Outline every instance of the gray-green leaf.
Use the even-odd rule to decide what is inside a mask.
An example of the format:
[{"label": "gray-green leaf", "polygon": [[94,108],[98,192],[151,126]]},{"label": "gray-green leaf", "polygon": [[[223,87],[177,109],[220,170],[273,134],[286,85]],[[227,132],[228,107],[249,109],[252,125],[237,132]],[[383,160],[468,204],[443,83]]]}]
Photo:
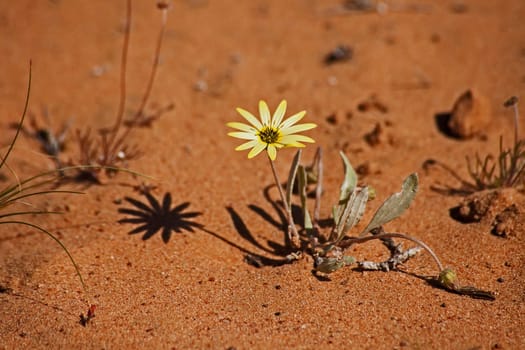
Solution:
[{"label": "gray-green leaf", "polygon": [[344,168],[345,174],[344,179],[341,185],[338,205],[333,209],[334,220],[336,221],[336,225],[340,223],[338,221],[351,195],[354,191],[357,183],[357,175],[352,166],[350,162],[344,153],[340,150],[340,155],[343,161]]},{"label": "gray-green leaf", "polygon": [[314,228],[308,210],[306,202],[306,197],[307,175],[304,166],[300,165],[297,172],[298,182],[298,188],[300,196],[301,201],[301,205],[303,213],[304,223],[304,228],[307,230]]},{"label": "gray-green leaf", "polygon": [[396,193],[390,196],[380,207],[376,212],[368,225],[360,235],[363,236],[374,229],[379,227],[398,217],[409,207],[415,196],[418,188],[418,177],[416,173],[413,173],[406,178],[403,183],[401,192]]},{"label": "gray-green leaf", "polygon": [[315,269],[320,272],[328,274],[332,273],[346,266],[352,265],[355,261],[354,257],[348,256],[343,256],[342,258],[330,257],[318,257],[316,260],[316,265]]},{"label": "gray-green leaf", "polygon": [[365,210],[368,199],[368,188],[366,187],[364,188],[359,188],[355,189],[351,196],[343,215],[340,223],[338,226],[338,236],[335,242],[338,242],[345,236],[347,232],[359,222],[363,215]]},{"label": "gray-green leaf", "polygon": [[298,167],[300,160],[301,154],[301,150],[299,149],[293,159],[291,167],[289,173],[286,190],[286,201],[287,203],[289,208],[291,208],[291,197],[297,172]]}]

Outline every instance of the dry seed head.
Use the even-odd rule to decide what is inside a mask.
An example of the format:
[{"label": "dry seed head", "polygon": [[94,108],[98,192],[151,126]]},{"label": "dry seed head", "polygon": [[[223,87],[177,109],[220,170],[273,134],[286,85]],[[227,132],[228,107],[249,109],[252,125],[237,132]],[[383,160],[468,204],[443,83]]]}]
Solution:
[{"label": "dry seed head", "polygon": [[157,8],[161,10],[164,10],[168,8],[169,6],[169,1],[162,1],[162,0],[157,2]]},{"label": "dry seed head", "polygon": [[440,284],[441,284],[447,288],[453,289],[456,287],[457,277],[455,271],[449,268],[447,268],[440,272],[438,279]]},{"label": "dry seed head", "polygon": [[504,107],[511,107],[517,104],[518,102],[518,98],[515,96],[511,96],[509,99],[504,102]]}]

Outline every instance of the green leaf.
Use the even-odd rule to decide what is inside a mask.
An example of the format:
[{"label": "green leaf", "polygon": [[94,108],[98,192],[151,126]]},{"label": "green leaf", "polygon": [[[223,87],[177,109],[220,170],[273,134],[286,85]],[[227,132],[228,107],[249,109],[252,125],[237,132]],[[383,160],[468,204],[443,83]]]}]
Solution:
[{"label": "green leaf", "polygon": [[293,190],[295,180],[300,160],[301,154],[301,150],[298,150],[292,162],[287,182],[286,193],[286,201],[288,205],[289,208],[291,208],[291,197]]},{"label": "green leaf", "polygon": [[403,183],[401,192],[396,193],[390,196],[380,207],[376,212],[367,227],[363,231],[359,236],[364,236],[370,231],[383,225],[398,217],[409,207],[415,196],[418,188],[418,177],[416,173],[413,173],[406,178]]},{"label": "green leaf", "polygon": [[301,201],[301,205],[303,213],[304,223],[304,227],[307,231],[313,229],[313,226],[311,218],[309,214],[306,202],[306,197],[307,175],[304,166],[300,165],[298,168],[297,176],[298,178],[298,187]]}]

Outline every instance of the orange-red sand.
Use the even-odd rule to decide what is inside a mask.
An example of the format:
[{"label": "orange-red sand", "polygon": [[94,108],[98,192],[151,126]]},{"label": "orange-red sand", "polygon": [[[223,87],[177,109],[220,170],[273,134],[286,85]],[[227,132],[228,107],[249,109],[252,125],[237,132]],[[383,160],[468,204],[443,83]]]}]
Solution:
[{"label": "orange-red sand", "polygon": [[[479,222],[464,224],[453,219],[448,212],[464,198],[437,192],[434,187],[458,188],[461,184],[439,166],[422,167],[427,158],[442,161],[468,180],[465,155],[496,153],[500,134],[509,145],[512,139],[512,112],[501,105],[511,94],[525,100],[525,2],[521,0],[386,1],[388,12],[340,12],[342,0],[234,1],[179,0],[172,4],[157,77],[149,106],[176,106],[150,128],[135,130],[128,139],[142,148],[144,156],[129,163],[129,168],[154,177],[154,181],[121,173],[102,186],[69,185],[65,188],[86,191],[85,195],[50,195],[30,200],[36,207],[61,211],[65,214],[25,217],[58,235],[78,262],[97,312],[86,327],[79,325],[79,314],[87,311],[86,296],[65,253],[50,238],[24,226],[0,225],[0,349],[62,348],[247,349],[516,349],[525,348],[525,237],[521,220],[507,239],[490,234],[496,208]],[[430,245],[446,265],[455,269],[462,284],[495,291],[497,300],[490,302],[448,293],[417,278],[437,273],[432,260],[424,251],[402,267],[403,272],[358,272],[347,267],[320,281],[313,274],[310,256],[287,266],[255,268],[244,261],[247,252],[275,259],[282,258],[284,237],[278,214],[263,192],[273,181],[264,154],[248,161],[246,153],[233,151],[240,142],[227,136],[227,121],[241,121],[234,108],[239,106],[255,112],[259,98],[267,100],[272,111],[282,99],[288,99],[288,115],[306,109],[305,121],[319,124],[309,133],[317,142],[303,150],[306,161],[312,158],[317,145],[324,150],[325,180],[322,215],[328,218],[343,175],[338,150],[344,150],[355,167],[369,162],[369,174],[361,179],[376,188],[378,198],[369,204],[364,223],[387,196],[399,190],[402,180],[413,171],[420,175],[420,189],[415,201],[404,215],[386,226],[388,231],[409,233]],[[54,130],[70,119],[72,123],[63,158],[77,156],[74,129],[107,127],[113,123],[118,108],[120,56],[125,18],[125,1],[22,1],[0,3],[0,146],[10,143],[23,106],[29,60],[34,61],[30,111],[40,117],[45,106]],[[128,67],[128,112],[138,107],[150,69],[161,16],[152,1],[135,1]],[[143,182],[157,187],[150,193],[160,202],[169,193],[176,213],[201,213],[175,226],[166,244],[160,230],[144,241],[140,224],[118,223],[129,216],[118,209],[136,209],[125,197],[151,205],[134,187]],[[458,95],[473,88],[488,99],[490,122],[477,137],[466,140],[451,139],[438,128],[436,115],[450,111]],[[53,167],[34,139],[22,136],[8,162],[22,178]],[[369,243],[350,249],[355,258],[380,261],[388,255],[380,243]],[[340,44],[353,49],[351,60],[325,65],[325,56]],[[295,150],[280,150],[276,164],[281,179],[285,177]],[[371,146],[364,138],[379,123],[382,129],[377,145]],[[523,196],[513,191],[510,200],[524,213]],[[14,180],[4,169],[0,187]],[[274,187],[268,192],[273,200],[279,200]],[[367,103],[373,95],[380,104]]]}]

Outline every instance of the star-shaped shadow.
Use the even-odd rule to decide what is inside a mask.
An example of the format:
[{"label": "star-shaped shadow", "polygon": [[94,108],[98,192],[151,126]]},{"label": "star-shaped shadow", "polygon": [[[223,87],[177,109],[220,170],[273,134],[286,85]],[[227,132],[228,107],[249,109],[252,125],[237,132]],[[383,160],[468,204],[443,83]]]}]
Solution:
[{"label": "star-shaped shadow", "polygon": [[171,236],[172,231],[179,233],[186,231],[195,232],[193,228],[202,228],[202,225],[189,220],[202,214],[199,212],[183,212],[190,206],[190,202],[185,202],[171,209],[172,204],[172,200],[170,192],[165,194],[161,203],[149,193],[144,193],[149,204],[129,197],[124,199],[136,208],[118,208],[119,213],[131,215],[133,217],[121,219],[117,222],[122,223],[138,224],[139,226],[130,231],[129,234],[135,234],[144,232],[142,239],[146,240],[150,238],[159,231],[162,231],[162,238],[165,243],[168,243]]}]

